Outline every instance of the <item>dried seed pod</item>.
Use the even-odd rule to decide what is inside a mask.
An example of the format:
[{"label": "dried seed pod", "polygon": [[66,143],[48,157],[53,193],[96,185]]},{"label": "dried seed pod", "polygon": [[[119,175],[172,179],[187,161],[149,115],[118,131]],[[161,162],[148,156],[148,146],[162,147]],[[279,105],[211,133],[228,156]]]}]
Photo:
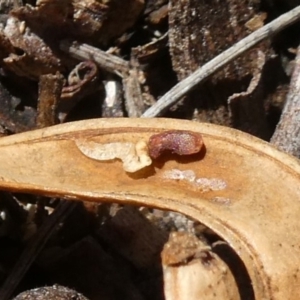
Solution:
[{"label": "dried seed pod", "polygon": [[150,157],[154,159],[158,157],[166,151],[180,155],[189,155],[197,153],[201,150],[203,146],[203,142],[201,134],[189,131],[181,130],[170,130],[154,135],[150,137],[148,145],[149,153]]}]

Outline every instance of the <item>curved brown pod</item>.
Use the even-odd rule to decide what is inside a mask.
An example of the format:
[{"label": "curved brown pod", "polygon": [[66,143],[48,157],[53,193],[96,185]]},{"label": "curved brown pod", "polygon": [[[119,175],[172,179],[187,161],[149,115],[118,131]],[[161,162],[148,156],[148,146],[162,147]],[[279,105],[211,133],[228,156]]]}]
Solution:
[{"label": "curved brown pod", "polygon": [[[0,185],[1,189],[64,197],[70,199],[93,201],[105,201],[156,207],[181,212],[201,222],[222,237],[238,255],[245,266],[250,278],[256,300],[298,300],[300,292],[300,246],[300,224],[299,220],[300,208],[300,161],[279,151],[267,143],[239,131],[219,126],[180,120],[164,119],[99,119],[69,123],[6,137],[0,139]],[[152,135],[170,130],[183,130],[201,133],[205,142],[206,152],[203,158],[186,161],[183,156],[168,159],[162,166],[152,166],[140,173],[132,175],[125,172],[121,160],[97,161],[85,156],[78,148],[75,141],[82,138],[101,144],[117,142],[136,143],[141,140],[148,141]]]}]

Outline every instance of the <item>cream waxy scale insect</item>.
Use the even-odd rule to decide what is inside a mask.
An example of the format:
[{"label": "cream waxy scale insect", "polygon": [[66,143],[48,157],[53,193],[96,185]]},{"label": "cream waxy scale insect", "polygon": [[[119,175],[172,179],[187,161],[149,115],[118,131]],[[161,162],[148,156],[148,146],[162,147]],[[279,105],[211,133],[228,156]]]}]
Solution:
[{"label": "cream waxy scale insect", "polygon": [[80,151],[86,156],[93,159],[103,161],[118,159],[122,160],[124,169],[126,172],[133,173],[138,171],[152,164],[152,159],[157,159],[163,152],[169,152],[181,155],[191,155],[200,152],[203,146],[203,142],[201,134],[189,131],[181,130],[170,130],[151,136],[148,142],[144,140],[139,140],[136,144],[127,142],[115,142],[102,144],[86,139],[77,139],[75,142]]},{"label": "cream waxy scale insect", "polygon": [[133,143],[121,142],[117,142],[102,144],[87,140],[81,139],[75,141],[76,144],[80,151],[86,156],[93,159],[102,161],[117,159],[123,160],[123,167],[126,172],[132,173],[140,170],[145,167],[151,165],[152,161],[148,154],[147,145],[145,141],[139,141],[135,144]]}]

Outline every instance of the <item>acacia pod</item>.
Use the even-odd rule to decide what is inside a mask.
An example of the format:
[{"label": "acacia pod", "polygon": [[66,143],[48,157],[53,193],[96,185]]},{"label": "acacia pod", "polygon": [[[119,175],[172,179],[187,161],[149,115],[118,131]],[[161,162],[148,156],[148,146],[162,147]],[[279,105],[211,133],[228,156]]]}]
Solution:
[{"label": "acacia pod", "polygon": [[[177,211],[192,217],[207,226],[225,240],[241,259],[250,278],[255,300],[298,300],[300,292],[300,276],[299,272],[300,258],[300,224],[299,220],[300,208],[300,165],[298,160],[277,150],[267,143],[244,133],[231,129],[214,125],[179,120],[165,119],[101,119],[69,123],[6,137],[0,139],[0,187],[5,190],[26,192],[81,200],[115,202],[148,206]],[[154,160],[151,165],[135,173],[130,174],[124,171],[122,161],[116,160],[99,161],[85,156],[76,145],[76,140],[89,139],[96,143],[105,144],[120,142],[137,144],[141,140],[148,141],[151,136],[168,130],[185,130],[202,134],[206,150],[205,155],[193,157],[179,156],[161,157],[158,161]]]}]

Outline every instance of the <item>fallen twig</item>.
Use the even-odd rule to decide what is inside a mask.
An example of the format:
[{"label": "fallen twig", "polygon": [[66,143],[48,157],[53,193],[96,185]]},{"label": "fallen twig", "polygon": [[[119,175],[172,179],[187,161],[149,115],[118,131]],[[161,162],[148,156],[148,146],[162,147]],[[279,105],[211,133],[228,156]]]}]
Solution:
[{"label": "fallen twig", "polygon": [[281,118],[273,135],[270,141],[281,150],[300,158],[300,47],[298,47],[297,55],[295,61],[295,69],[294,69],[290,84],[289,91],[283,111],[281,115]]},{"label": "fallen twig", "polygon": [[257,30],[217,56],[176,85],[162,97],[154,105],[144,112],[143,117],[155,117],[160,115],[177,102],[193,88],[198,84],[206,79],[211,75],[252,47],[266,38],[268,38],[300,19],[300,6],[297,6],[296,8],[282,15],[273,21]]},{"label": "fallen twig", "polygon": [[107,70],[109,72],[114,73],[121,77],[124,77],[124,75],[129,73],[129,63],[121,58],[114,55],[109,54],[99,49],[86,44],[82,44],[75,42],[71,42],[66,40],[62,40],[60,44],[60,49],[65,52],[69,54],[74,58],[81,60],[92,60],[96,62],[100,68]]}]

